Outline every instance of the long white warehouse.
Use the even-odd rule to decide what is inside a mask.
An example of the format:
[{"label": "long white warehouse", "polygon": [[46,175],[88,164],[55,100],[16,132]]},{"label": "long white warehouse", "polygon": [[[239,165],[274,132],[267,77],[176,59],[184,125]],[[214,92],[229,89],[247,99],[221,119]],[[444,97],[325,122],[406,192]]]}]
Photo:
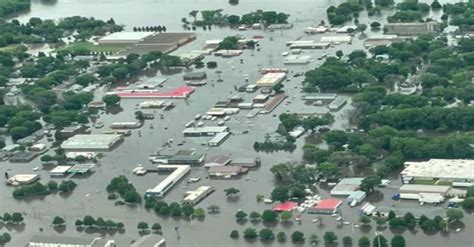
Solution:
[{"label": "long white warehouse", "polygon": [[156,186],[156,187],[152,189],[148,189],[145,194],[148,196],[162,197],[163,196],[178,182],[188,173],[189,173],[191,169],[189,165],[159,165],[158,167],[158,171],[166,171],[173,170],[173,172]]}]

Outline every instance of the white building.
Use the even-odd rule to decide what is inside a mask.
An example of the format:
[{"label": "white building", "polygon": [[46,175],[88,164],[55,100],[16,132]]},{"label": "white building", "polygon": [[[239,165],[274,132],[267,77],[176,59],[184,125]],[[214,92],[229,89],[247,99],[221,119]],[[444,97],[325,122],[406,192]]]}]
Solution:
[{"label": "white building", "polygon": [[186,192],[186,196],[183,200],[183,203],[192,204],[190,205],[195,205],[210,194],[215,190],[212,186],[200,186],[200,187],[193,191],[188,191]]},{"label": "white building", "polygon": [[351,43],[352,41],[352,37],[348,35],[340,35],[336,36],[323,36],[320,41],[323,42],[335,44],[347,43]]},{"label": "white building", "polygon": [[271,72],[263,75],[262,78],[257,81],[256,84],[259,87],[272,87],[277,84],[282,82],[286,77],[286,73],[280,72],[274,72],[276,73]]},{"label": "white building", "polygon": [[109,134],[92,134],[88,135],[76,135],[64,141],[60,147],[67,151],[110,151],[114,147],[120,143],[123,139],[121,135]]},{"label": "white building", "polygon": [[177,183],[187,174],[191,171],[191,169],[189,165],[162,165],[158,166],[158,170],[168,171],[172,169],[172,173],[163,180],[155,187],[153,189],[149,189],[145,192],[147,196],[152,196],[161,197],[163,196]]},{"label": "white building", "polygon": [[427,161],[415,162],[408,161],[404,163],[405,169],[401,172],[402,182],[405,183],[409,183],[413,180],[425,180],[442,181],[451,182],[474,183],[474,160],[452,159],[431,159]]},{"label": "white building", "polygon": [[142,41],[147,37],[148,37],[152,35],[156,33],[152,32],[116,32],[102,38],[98,40],[99,45],[100,44],[129,44],[138,43]]}]

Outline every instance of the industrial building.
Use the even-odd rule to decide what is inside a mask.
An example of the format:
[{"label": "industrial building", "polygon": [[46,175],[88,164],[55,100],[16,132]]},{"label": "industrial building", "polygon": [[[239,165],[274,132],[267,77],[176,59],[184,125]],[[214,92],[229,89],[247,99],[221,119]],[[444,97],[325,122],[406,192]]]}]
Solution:
[{"label": "industrial building", "polygon": [[360,185],[363,179],[364,178],[344,178],[333,188],[331,189],[330,194],[334,196],[348,196],[354,192],[355,191],[359,190]]},{"label": "industrial building", "polygon": [[279,83],[281,83],[286,77],[286,73],[278,72],[274,72],[276,73],[267,73],[262,76],[256,83],[257,86],[260,87],[272,87]]},{"label": "industrial building", "polygon": [[441,31],[441,23],[434,21],[424,22],[402,23],[388,23],[384,25],[384,29],[386,34],[392,34],[409,36],[413,36],[427,34],[435,34]]},{"label": "industrial building", "polygon": [[234,166],[213,166],[209,168],[208,172],[210,177],[216,177],[229,178],[237,176],[248,171],[248,169],[246,168]]},{"label": "industrial building", "polygon": [[231,163],[232,160],[231,159],[229,156],[222,155],[218,155],[213,157],[212,157],[207,160],[204,166],[210,168],[208,167],[221,166],[225,166]]},{"label": "industrial building", "polygon": [[141,122],[115,122],[111,124],[110,128],[113,129],[134,129],[139,128],[143,125],[142,124]]},{"label": "industrial building", "polygon": [[432,183],[441,182],[465,183],[468,184],[474,184],[474,160],[452,159],[431,159],[427,161],[415,162],[408,161],[404,163],[405,169],[400,174],[404,184],[410,183],[417,180],[429,180],[434,182]]},{"label": "industrial building", "polygon": [[163,236],[155,234],[148,234],[142,236],[136,241],[131,244],[130,247],[165,247],[166,245],[166,241],[164,237],[163,239]]},{"label": "industrial building", "polygon": [[81,135],[76,135],[63,142],[61,146],[64,150],[69,151],[111,151],[115,147],[121,143],[123,139],[121,135],[111,134],[95,134],[85,135],[79,134]]},{"label": "industrial building", "polygon": [[172,171],[171,174],[170,174],[155,187],[153,189],[149,189],[146,191],[146,195],[149,196],[162,197],[177,183],[186,175],[191,171],[191,169],[189,165],[159,165],[158,167],[158,171]]},{"label": "industrial building", "polygon": [[320,41],[324,43],[340,44],[343,43],[351,43],[352,41],[352,37],[349,35],[339,35],[337,36],[325,36],[321,37]]},{"label": "industrial building", "polygon": [[436,216],[441,216],[446,214],[446,213],[445,209],[438,207],[407,207],[405,204],[403,207],[383,206],[381,206],[377,207],[376,211],[375,211],[377,215],[380,214],[380,216],[384,217],[388,217],[389,212],[392,211],[395,213],[396,217],[404,217],[407,213],[411,213],[414,217],[418,219],[423,215],[429,218],[433,218]]},{"label": "industrial building", "polygon": [[56,236],[38,235],[34,235],[29,241],[27,245],[29,247],[89,247],[112,247],[116,246],[114,240],[107,240],[96,237],[80,237],[64,236],[60,235]]},{"label": "industrial building", "polygon": [[318,42],[314,40],[293,40],[295,41],[290,41],[286,42],[286,45],[290,47],[290,49],[325,49],[330,47],[330,43],[320,42]]},{"label": "industrial building", "polygon": [[66,155],[66,158],[70,159],[74,159],[78,157],[82,157],[89,160],[94,159],[96,157],[96,153],[94,152],[68,152],[64,155]]},{"label": "industrial building", "polygon": [[302,100],[307,101],[323,101],[321,102],[329,103],[335,100],[337,96],[337,94],[329,93],[307,93],[309,94],[305,94],[302,96]]},{"label": "industrial building", "polygon": [[232,160],[230,165],[233,166],[238,166],[242,167],[251,168],[258,167],[261,163],[260,159],[258,158],[237,158]]},{"label": "industrial building", "polygon": [[186,192],[186,196],[183,200],[183,203],[194,205],[198,204],[198,203],[213,192],[216,190],[211,186],[201,186],[196,189],[197,190],[192,191],[188,191]]},{"label": "industrial building", "polygon": [[340,109],[347,103],[347,99],[340,96],[338,96],[335,100],[328,105],[328,109],[334,111],[336,111]]},{"label": "industrial building", "polygon": [[40,178],[41,177],[37,174],[17,174],[8,179],[6,183],[13,186],[25,185],[33,183],[39,180]]},{"label": "industrial building", "polygon": [[65,176],[71,167],[72,166],[56,166],[56,167],[52,169],[49,173],[51,177],[61,177]]},{"label": "industrial building", "polygon": [[179,165],[182,164],[194,166],[200,166],[203,162],[205,158],[205,156],[206,155],[197,153],[195,150],[180,150],[176,152],[168,154],[164,153],[161,152],[156,155],[149,156],[149,160],[153,163],[168,164],[175,164]]},{"label": "industrial building", "polygon": [[99,45],[100,44],[133,44],[138,43],[144,40],[146,38],[156,33],[152,32],[116,32],[102,38],[98,40]]},{"label": "industrial building", "polygon": [[60,136],[63,138],[69,138],[75,135],[80,134],[90,134],[90,128],[87,127],[82,125],[72,125],[74,126],[69,126],[65,127],[59,131]]},{"label": "industrial building", "polygon": [[191,137],[208,136],[213,136],[217,134],[218,133],[228,132],[229,131],[229,127],[225,126],[206,126],[204,127],[196,127],[188,128],[184,129],[182,133],[187,137]]},{"label": "industrial building", "polygon": [[359,204],[364,200],[366,196],[366,192],[362,191],[355,191],[351,193],[350,193],[347,199],[346,200],[348,204],[352,207],[353,207]]},{"label": "industrial building", "polygon": [[25,151],[21,151],[14,154],[9,160],[12,163],[27,163],[31,161],[36,158],[39,154],[36,152]]},{"label": "industrial building", "polygon": [[68,173],[73,174],[73,175],[78,174],[83,175],[89,173],[95,166],[95,164],[89,163],[85,164],[77,164],[71,167],[68,171]]},{"label": "industrial building", "polygon": [[292,210],[298,206],[298,203],[290,201],[288,201],[286,202],[280,203],[276,205],[271,209],[276,212],[281,212],[285,211],[289,212],[294,211]]},{"label": "industrial building", "polygon": [[207,78],[207,76],[206,72],[190,72],[192,73],[188,73],[184,74],[183,79],[188,81],[197,80],[203,80]]},{"label": "industrial building", "polygon": [[211,146],[215,147],[219,146],[229,138],[231,134],[230,132],[223,132],[221,133],[217,133],[212,139],[208,141],[208,145]]},{"label": "industrial building", "polygon": [[308,55],[289,55],[284,59],[283,63],[286,64],[306,64],[310,63],[313,59],[312,60],[312,56]]},{"label": "industrial building", "polygon": [[331,214],[335,213],[342,203],[342,201],[337,199],[325,199],[323,200],[322,200],[315,206],[308,208],[308,213],[323,214]]}]

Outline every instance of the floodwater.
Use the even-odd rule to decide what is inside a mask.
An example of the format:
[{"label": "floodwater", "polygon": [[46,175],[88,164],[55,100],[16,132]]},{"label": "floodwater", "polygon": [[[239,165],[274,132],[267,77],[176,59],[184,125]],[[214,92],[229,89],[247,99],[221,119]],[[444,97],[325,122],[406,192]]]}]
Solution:
[{"label": "floodwater", "polygon": [[[79,235],[74,226],[74,220],[87,215],[124,222],[127,230],[123,233],[117,233],[109,237],[117,240],[123,246],[128,246],[129,241],[138,237],[136,226],[139,221],[145,221],[151,224],[158,222],[163,225],[163,233],[169,246],[199,247],[228,246],[286,246],[291,244],[253,242],[249,243],[242,239],[231,240],[228,233],[237,228],[241,233],[246,227],[264,228],[263,223],[255,224],[248,222],[242,225],[235,222],[234,215],[239,208],[248,212],[269,209],[268,205],[256,202],[256,194],[269,195],[273,187],[273,178],[269,169],[272,165],[284,162],[301,162],[303,138],[297,139],[298,148],[292,153],[281,152],[273,153],[256,153],[252,148],[254,141],[263,141],[267,133],[273,133],[277,126],[277,115],[286,112],[309,112],[326,113],[328,108],[305,105],[300,99],[301,82],[304,77],[292,77],[296,73],[301,73],[319,65],[323,62],[315,59],[325,51],[332,55],[340,48],[346,54],[355,49],[362,49],[362,42],[356,38],[352,45],[343,45],[325,50],[304,51],[316,60],[310,64],[302,66],[289,66],[291,80],[285,83],[285,90],[290,97],[271,113],[250,119],[245,117],[248,111],[244,111],[235,116],[227,123],[234,135],[217,148],[206,148],[200,144],[207,142],[208,138],[184,138],[181,133],[186,123],[193,119],[196,114],[203,114],[217,102],[235,94],[234,86],[245,85],[244,74],[248,75],[250,83],[259,78],[258,67],[283,67],[281,53],[286,50],[285,41],[299,39],[319,39],[318,35],[310,36],[303,34],[303,29],[325,18],[325,8],[343,1],[277,0],[241,0],[238,6],[229,6],[226,1],[198,0],[134,0],[65,0],[46,5],[34,0],[31,12],[18,17],[23,22],[34,16],[54,19],[73,15],[92,16],[98,19],[114,18],[117,23],[125,24],[128,31],[134,26],[165,25],[169,32],[182,30],[180,19],[192,10],[214,9],[223,8],[225,13],[243,14],[258,9],[283,11],[291,14],[290,21],[296,25],[292,30],[270,32],[255,30],[241,32],[224,28],[215,27],[210,31],[197,30],[197,40],[175,52],[177,54],[202,48],[205,40],[222,38],[227,35],[240,34],[250,37],[257,34],[264,36],[260,51],[246,51],[239,57],[226,59],[210,56],[203,61],[218,61],[218,69],[206,70],[209,78],[207,85],[196,89],[188,100],[174,100],[177,106],[170,111],[156,110],[144,110],[156,115],[155,120],[148,120],[140,130],[134,130],[116,150],[105,154],[94,174],[87,178],[73,178],[79,185],[67,199],[56,194],[29,202],[12,200],[10,187],[0,186],[0,212],[22,211],[26,213],[26,226],[11,230],[13,238],[10,246],[22,246],[41,227],[45,228],[44,235],[56,233],[49,225],[55,215],[65,217],[68,224],[63,235]],[[121,174],[126,175],[141,193],[160,182],[164,177],[153,173],[139,178],[131,174],[131,169],[138,164],[149,166],[148,156],[154,153],[170,138],[174,139],[173,149],[194,148],[209,155],[224,154],[234,157],[261,157],[262,167],[237,180],[207,180],[204,168],[193,168],[190,177],[201,176],[202,180],[196,184],[186,185],[185,178],[164,197],[167,202],[179,201],[185,192],[201,185],[213,185],[217,190],[197,206],[205,208],[213,203],[221,207],[221,214],[207,215],[204,221],[164,218],[147,211],[140,207],[114,206],[112,201],[107,200],[106,186],[110,179]],[[428,235],[420,231],[403,233],[409,246],[422,247],[426,246],[437,247],[445,246],[466,247],[474,246],[472,225],[474,221],[473,215],[466,215],[464,221],[467,226],[460,232]],[[373,222],[371,229],[353,229],[349,226],[338,226],[334,218],[324,215],[324,226],[315,225],[310,221],[317,216],[303,214],[303,224],[269,226],[276,232],[284,230],[289,234],[298,229],[307,235],[315,233],[321,238],[325,231],[335,231],[339,238],[349,235],[356,239],[363,235],[373,238],[376,226]],[[134,106],[142,100],[125,99],[121,103],[122,111],[114,114],[101,115],[99,120],[107,124],[117,121],[133,121]],[[41,166],[38,159],[28,164],[1,163],[2,170],[9,170],[10,174],[21,173],[31,173],[33,168]],[[350,127],[346,117],[352,107],[348,105],[336,113],[333,129],[345,129]],[[413,203],[393,203],[389,198],[397,191],[393,188],[387,188],[383,190],[385,200],[377,200],[375,205],[417,206]],[[163,90],[183,85],[181,72],[168,75]],[[238,201],[227,201],[223,189],[236,186],[241,192]],[[352,222],[357,221],[357,209],[344,206],[341,211],[345,219]],[[40,171],[44,183],[50,180],[47,171]],[[217,70],[222,71],[223,82],[217,82]],[[394,234],[389,230],[382,230],[385,237],[390,238]],[[247,102],[258,93],[244,95]],[[180,240],[173,229],[179,225]],[[362,14],[360,20],[367,23],[366,14]],[[183,140],[187,142],[181,147],[175,145]],[[327,197],[327,191],[319,190],[320,194]],[[384,21],[383,17],[370,19]],[[164,119],[160,119],[159,114],[163,114]],[[216,125],[209,122],[205,125]]]}]

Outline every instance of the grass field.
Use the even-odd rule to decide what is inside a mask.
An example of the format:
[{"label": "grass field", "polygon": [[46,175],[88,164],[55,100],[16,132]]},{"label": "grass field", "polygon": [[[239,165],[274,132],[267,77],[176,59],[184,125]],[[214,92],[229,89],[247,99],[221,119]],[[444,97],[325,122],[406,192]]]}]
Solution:
[{"label": "grass field", "polygon": [[128,47],[128,45],[95,45],[91,43],[87,42],[77,42],[69,44],[65,47],[58,49],[58,51],[61,50],[68,50],[70,51],[78,49],[86,49],[92,52],[114,52],[112,53],[118,52]]},{"label": "grass field", "polygon": [[0,47],[0,52],[13,52],[17,50],[22,48],[24,46],[20,45],[8,45],[10,46]]}]

